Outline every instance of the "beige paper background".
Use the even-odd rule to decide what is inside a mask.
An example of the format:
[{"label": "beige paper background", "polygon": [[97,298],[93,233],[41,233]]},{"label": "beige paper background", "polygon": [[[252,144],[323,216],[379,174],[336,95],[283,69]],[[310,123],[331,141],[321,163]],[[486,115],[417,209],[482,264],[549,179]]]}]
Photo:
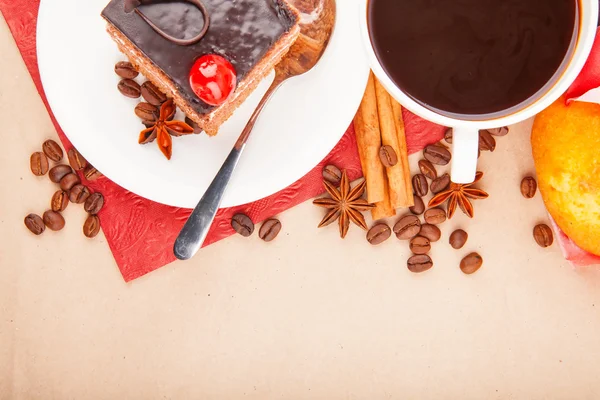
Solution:
[{"label": "beige paper background", "polygon": [[[3,56],[0,77],[1,154],[0,170],[0,399],[239,399],[597,399],[600,395],[600,275],[595,267],[574,272],[561,257],[557,246],[544,250],[536,247],[531,235],[532,226],[546,218],[541,199],[523,200],[518,189],[522,176],[533,170],[528,139],[531,121],[513,128],[509,136],[499,140],[497,152],[483,154],[479,168],[486,172],[482,185],[492,197],[475,204],[476,219],[470,222],[462,214],[443,226],[444,239],[433,247],[434,269],[417,276],[406,270],[407,245],[392,239],[375,249],[366,243],[363,232],[353,226],[346,241],[339,240],[335,227],[315,229],[323,213],[308,202],[279,216],[283,223],[282,235],[269,245],[256,238],[234,237],[203,250],[192,262],[172,264],[130,284],[124,284],[102,235],[91,241],[82,236],[83,209],[71,205],[66,212],[67,226],[62,232],[33,237],[21,222],[29,212],[44,212],[55,187],[45,178],[34,178],[28,168],[28,156],[56,134],[4,23],[0,20],[0,50]],[[480,272],[465,277],[457,267],[461,256],[475,249],[486,259]],[[464,251],[453,251],[447,243],[448,233],[461,226],[471,235]]]}]

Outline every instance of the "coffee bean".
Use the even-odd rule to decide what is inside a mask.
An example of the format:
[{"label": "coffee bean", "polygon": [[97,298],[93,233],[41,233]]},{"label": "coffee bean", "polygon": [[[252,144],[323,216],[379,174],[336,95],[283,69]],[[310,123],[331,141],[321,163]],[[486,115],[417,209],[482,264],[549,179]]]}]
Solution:
[{"label": "coffee bean", "polygon": [[141,93],[141,89],[139,84],[135,81],[130,79],[122,79],[118,84],[118,89],[123,96],[136,99],[140,97]]},{"label": "coffee bean", "polygon": [[51,200],[51,207],[52,211],[59,212],[60,212],[64,211],[67,207],[69,203],[69,196],[67,192],[61,190],[57,190],[59,191],[55,192]]},{"label": "coffee bean", "polygon": [[73,173],[73,171],[71,167],[67,165],[61,164],[59,164],[50,169],[49,174],[49,178],[52,182],[57,183],[59,183],[63,177],[69,174]]},{"label": "coffee bean", "polygon": [[429,161],[423,159],[418,162],[419,168],[422,174],[431,180],[433,180],[437,178],[437,171],[432,163]]},{"label": "coffee bean", "polygon": [[275,239],[281,231],[282,225],[280,221],[276,219],[269,219],[263,223],[259,231],[259,237],[266,242],[269,242]]},{"label": "coffee bean", "polygon": [[91,195],[91,192],[88,187],[83,185],[79,184],[74,186],[70,190],[69,194],[69,198],[71,202],[77,204],[84,204]]},{"label": "coffee bean", "polygon": [[487,151],[494,152],[494,151],[496,147],[496,142],[493,136],[486,130],[482,130],[480,131],[479,132],[479,150],[482,151]]},{"label": "coffee bean", "polygon": [[70,173],[66,175],[60,180],[60,186],[63,191],[69,191],[76,185],[81,184],[80,179],[78,175],[74,173]]},{"label": "coffee bean", "polygon": [[40,152],[34,152],[30,157],[30,168],[33,174],[37,176],[43,176],[48,172],[49,166],[48,158],[44,153]]},{"label": "coffee bean", "polygon": [[410,249],[415,255],[427,254],[431,249],[430,240],[425,237],[421,236],[417,236],[410,240]]},{"label": "coffee bean", "polygon": [[90,214],[94,215],[98,214],[104,205],[104,196],[100,193],[96,192],[91,195],[85,202],[84,207],[85,211]]},{"label": "coffee bean", "polygon": [[440,208],[432,208],[428,210],[426,210],[424,216],[425,220],[428,224],[437,225],[442,223],[446,221],[446,211]]},{"label": "coffee bean", "polygon": [[390,238],[392,232],[390,228],[386,223],[380,223],[373,226],[367,233],[366,237],[368,242],[372,245],[378,245],[384,242]]},{"label": "coffee bean", "polygon": [[452,144],[453,134],[453,130],[452,128],[448,128],[445,133],[444,138],[447,143]]},{"label": "coffee bean", "polygon": [[90,238],[94,238],[99,232],[101,227],[99,217],[95,215],[89,215],[84,224],[83,229],[83,233],[86,237]]},{"label": "coffee bean", "polygon": [[339,168],[333,165],[328,165],[323,168],[322,173],[323,179],[335,185],[336,186],[340,184],[342,173]]},{"label": "coffee bean", "polygon": [[457,229],[459,230],[456,230],[450,235],[449,242],[452,248],[457,249],[461,249],[466,243],[468,239],[468,233],[461,229]]},{"label": "coffee bean", "polygon": [[418,235],[421,229],[421,225],[420,221],[418,217],[414,215],[408,215],[403,217],[394,225],[393,230],[399,240],[408,240]]},{"label": "coffee bean", "polygon": [[533,235],[535,240],[540,247],[544,248],[548,247],[552,245],[554,240],[552,231],[550,227],[544,224],[540,224],[535,226],[533,231]]},{"label": "coffee bean", "polygon": [[135,78],[140,74],[130,62],[122,61],[118,62],[115,66],[115,73],[122,78],[127,79],[133,79]]},{"label": "coffee bean", "polygon": [[447,173],[439,177],[432,181],[431,186],[430,184],[430,189],[433,194],[437,194],[447,189],[451,182],[450,176]]},{"label": "coffee bean", "polygon": [[63,156],[63,151],[61,147],[58,143],[53,140],[46,140],[42,146],[43,151],[49,159],[54,160],[52,161],[58,162],[62,160]]},{"label": "coffee bean", "polygon": [[146,80],[141,86],[141,94],[144,99],[149,103],[156,106],[159,106],[167,100],[167,96],[160,91],[158,87],[151,82]]},{"label": "coffee bean", "polygon": [[231,225],[236,232],[241,235],[245,237],[249,237],[253,233],[254,229],[254,224],[250,218],[244,214],[239,213],[232,217]]},{"label": "coffee bean", "polygon": [[45,225],[43,219],[39,216],[35,214],[30,214],[25,217],[24,222],[26,226],[33,234],[37,235],[41,235],[45,230]]},{"label": "coffee bean", "polygon": [[427,255],[415,255],[410,257],[407,262],[407,266],[410,271],[414,273],[419,273],[424,272],[432,268],[433,264],[432,259]]},{"label": "coffee bean", "polygon": [[135,108],[135,113],[138,117],[144,121],[156,121],[159,116],[159,109],[155,106],[149,103],[141,102]]},{"label": "coffee bean", "polygon": [[430,242],[437,242],[441,237],[441,231],[437,226],[429,224],[424,224],[421,226],[421,230],[419,234],[419,235],[429,239]]},{"label": "coffee bean", "polygon": [[460,264],[460,268],[463,273],[468,274],[472,274],[478,271],[482,265],[483,261],[482,257],[477,253],[472,253],[463,258]]},{"label": "coffee bean", "polygon": [[537,191],[537,184],[536,180],[532,177],[530,176],[526,176],[528,177],[523,178],[520,188],[522,194],[524,198],[530,199],[534,197]]},{"label": "coffee bean", "polygon": [[59,212],[48,210],[43,215],[43,219],[44,223],[49,230],[55,231],[59,231],[65,227],[65,221],[63,217]]},{"label": "coffee bean", "polygon": [[69,163],[74,170],[77,171],[83,170],[87,165],[87,161],[75,148],[71,148],[68,152],[67,156],[68,154]]},{"label": "coffee bean", "polygon": [[425,205],[421,197],[417,196],[414,196],[414,206],[413,206],[409,208],[410,212],[416,215],[422,215],[425,210]]},{"label": "coffee bean", "polygon": [[194,133],[197,134],[201,133],[203,130],[197,123],[187,116],[185,118],[185,122],[194,129]]},{"label": "coffee bean", "polygon": [[423,174],[418,174],[414,176],[413,176],[412,180],[413,192],[418,196],[423,197],[427,195],[429,189],[428,188],[428,184],[427,180]]},{"label": "coffee bean", "polygon": [[380,147],[379,154],[380,159],[384,167],[388,168],[392,167],[396,165],[398,161],[398,159],[397,155],[395,151],[392,147],[388,145],[383,145],[385,146]]},{"label": "coffee bean", "polygon": [[447,165],[450,161],[452,157],[450,152],[445,148],[441,146],[437,145],[430,145],[424,148],[423,154],[426,160],[430,161],[432,164],[439,165]]},{"label": "coffee bean", "polygon": [[103,177],[103,174],[90,164],[84,168],[84,175],[86,180],[90,181],[94,181],[101,177]]},{"label": "coffee bean", "polygon": [[502,128],[489,129],[487,130],[491,135],[498,136],[503,136],[507,135],[509,131],[508,127],[500,127]]}]

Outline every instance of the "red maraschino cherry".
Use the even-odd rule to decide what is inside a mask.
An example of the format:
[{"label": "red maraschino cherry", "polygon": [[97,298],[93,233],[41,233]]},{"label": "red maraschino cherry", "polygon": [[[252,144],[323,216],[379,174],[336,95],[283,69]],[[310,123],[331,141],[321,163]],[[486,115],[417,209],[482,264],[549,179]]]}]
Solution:
[{"label": "red maraschino cherry", "polygon": [[210,105],[214,106],[218,106],[227,101],[236,88],[237,80],[236,71],[231,63],[223,57],[215,54],[210,54],[203,56],[196,60],[190,72],[189,78],[191,87],[194,92],[201,100]]}]

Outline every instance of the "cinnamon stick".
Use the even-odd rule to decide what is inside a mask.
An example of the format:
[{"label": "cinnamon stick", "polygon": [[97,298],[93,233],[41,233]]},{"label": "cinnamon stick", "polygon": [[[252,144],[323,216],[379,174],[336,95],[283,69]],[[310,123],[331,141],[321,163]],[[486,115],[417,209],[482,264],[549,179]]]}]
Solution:
[{"label": "cinnamon stick", "polygon": [[361,164],[366,181],[367,187],[367,201],[374,204],[384,201],[386,198],[385,175],[384,168],[379,158],[379,150],[381,146],[381,136],[376,97],[374,76],[371,72],[365,93],[355,119],[355,129],[358,148]]},{"label": "cinnamon stick", "polygon": [[407,208],[414,205],[414,199],[412,195],[412,190],[407,190],[406,182],[410,181],[409,175],[407,176],[406,171],[403,167],[404,161],[401,159],[405,158],[408,165],[408,156],[406,152],[402,153],[399,143],[396,122],[392,105],[392,98],[378,80],[375,80],[375,85],[382,144],[389,146],[393,149],[398,158],[397,164],[386,168],[388,183],[389,197],[392,208]]},{"label": "cinnamon stick", "polygon": [[406,186],[405,190],[408,195],[408,201],[411,205],[414,205],[414,198],[412,188],[410,167],[409,162],[405,126],[403,118],[402,109],[401,105],[393,98],[391,100],[395,126],[396,126],[396,132],[399,149],[397,154],[398,158],[398,162],[400,165],[404,179],[405,186]]},{"label": "cinnamon stick", "polygon": [[396,211],[392,205],[389,194],[388,180],[385,174],[383,177],[385,194],[385,198],[382,202],[375,203],[375,207],[371,209],[372,214],[372,218],[374,221],[394,216],[396,215]]}]

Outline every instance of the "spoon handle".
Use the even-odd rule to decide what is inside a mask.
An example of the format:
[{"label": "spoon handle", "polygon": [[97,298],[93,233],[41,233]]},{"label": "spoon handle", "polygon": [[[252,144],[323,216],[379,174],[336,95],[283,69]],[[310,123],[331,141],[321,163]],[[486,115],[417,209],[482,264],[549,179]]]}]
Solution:
[{"label": "spoon handle", "polygon": [[277,89],[285,79],[277,74],[274,81],[261,100],[224,163],[205,193],[195,208],[176,239],[174,246],[174,255],[181,260],[187,260],[194,256],[202,245],[208,233],[227,188],[234,171],[237,166],[248,139],[260,114]]}]

